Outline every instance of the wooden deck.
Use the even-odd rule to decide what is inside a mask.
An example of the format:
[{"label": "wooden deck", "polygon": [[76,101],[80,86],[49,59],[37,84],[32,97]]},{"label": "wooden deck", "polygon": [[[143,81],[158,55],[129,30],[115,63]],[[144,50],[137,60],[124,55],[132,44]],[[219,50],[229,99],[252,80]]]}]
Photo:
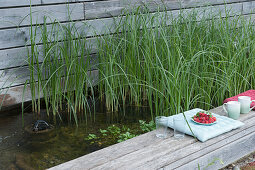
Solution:
[{"label": "wooden deck", "polygon": [[[224,167],[250,153],[255,151],[255,111],[253,111],[248,114],[242,114],[239,120],[246,124],[240,128],[211,139],[204,143],[196,140],[192,137],[186,135],[184,139],[178,140],[173,137],[173,130],[169,129],[168,138],[164,139],[155,138],[155,132],[153,131],[120,143],[114,145],[92,153],[49,169],[52,170],[60,170],[83,169],[107,169],[111,170],[116,169],[147,169],[145,170],[154,169],[184,169],[182,170],[198,169],[198,164],[201,169],[210,169],[215,170]],[[210,111],[221,115],[225,115],[221,107],[212,110]],[[214,161],[213,165],[207,167],[212,161]],[[220,160],[224,163],[223,165]]]}]

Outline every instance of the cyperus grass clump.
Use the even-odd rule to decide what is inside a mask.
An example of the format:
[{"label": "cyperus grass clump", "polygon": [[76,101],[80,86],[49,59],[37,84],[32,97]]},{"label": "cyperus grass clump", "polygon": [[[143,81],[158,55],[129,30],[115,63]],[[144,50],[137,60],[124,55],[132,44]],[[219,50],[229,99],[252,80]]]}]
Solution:
[{"label": "cyperus grass clump", "polygon": [[[60,114],[63,105],[67,105],[67,109],[70,114],[70,119],[74,118],[76,122],[79,116],[77,112],[92,113],[88,96],[93,104],[97,98],[105,105],[109,111],[118,111],[119,108],[123,108],[130,104],[138,106],[150,106],[152,118],[156,115],[171,115],[197,107],[207,110],[211,107],[221,105],[225,98],[254,87],[255,80],[253,74],[255,70],[254,54],[255,36],[252,19],[241,16],[232,16],[231,11],[225,11],[224,16],[221,12],[208,15],[208,11],[187,10],[181,10],[178,15],[166,11],[151,13],[139,7],[136,9],[128,12],[116,19],[111,30],[111,34],[106,33],[102,36],[97,36],[97,54],[98,60],[96,64],[91,63],[89,43],[83,34],[76,27],[74,23],[64,25],[56,22],[49,31],[46,25],[38,27],[42,35],[41,41],[43,50],[42,61],[35,51],[40,49],[34,41],[37,31],[32,29],[31,46],[31,52],[29,56],[30,76],[30,83],[33,96],[33,102],[34,110],[40,110],[39,97],[35,95],[35,91],[41,91],[48,110],[52,111],[54,115]],[[93,80],[89,74],[90,69],[98,69],[98,77]],[[94,91],[98,92],[98,97],[94,96]],[[85,24],[84,29],[89,26]]]},{"label": "cyperus grass clump", "polygon": [[122,103],[130,102],[139,106],[145,103],[149,105],[153,115],[163,114],[168,115],[174,114],[197,107],[208,109],[214,106],[221,105],[225,97],[242,92],[253,87],[255,82],[253,74],[254,70],[254,29],[250,18],[245,18],[241,16],[236,16],[230,17],[231,11],[225,13],[226,17],[222,17],[221,12],[208,15],[208,11],[197,12],[196,10],[189,12],[181,11],[178,16],[172,16],[171,12],[143,13],[137,9],[121,18],[116,25],[116,33],[112,35],[102,37],[99,52],[99,74],[102,81],[100,85],[100,90],[108,108],[113,111],[118,109]]}]

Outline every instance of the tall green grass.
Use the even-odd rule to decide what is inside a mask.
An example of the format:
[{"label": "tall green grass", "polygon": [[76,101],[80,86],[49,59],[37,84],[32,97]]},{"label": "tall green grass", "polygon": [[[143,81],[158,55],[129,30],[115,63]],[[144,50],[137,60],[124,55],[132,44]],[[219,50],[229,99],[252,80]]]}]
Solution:
[{"label": "tall green grass", "polygon": [[[139,8],[125,13],[116,20],[114,24],[115,29],[113,33],[98,37],[98,63],[94,65],[91,64],[89,44],[84,35],[76,28],[76,24],[72,22],[64,25],[54,21],[50,29],[46,24],[31,27],[31,50],[29,54],[30,82],[32,94],[34,111],[40,112],[40,93],[44,99],[49,114],[60,115],[61,111],[67,110],[69,118],[77,123],[81,113],[91,113],[88,97],[94,102],[98,97],[109,111],[115,111],[128,105],[145,106],[150,107],[152,118],[156,115],[172,115],[196,107],[207,109],[221,105],[225,98],[252,88],[255,82],[253,74],[255,70],[254,55],[255,36],[252,19],[240,16],[230,17],[229,13],[225,10],[226,16],[222,17],[220,12],[211,16],[206,12],[192,10],[188,12],[182,10],[178,16],[174,16],[171,12],[156,12],[152,14],[145,8]],[[92,68],[96,67],[99,73],[96,83],[92,84],[92,80],[88,73]],[[40,31],[40,41],[43,52],[41,56],[39,45],[35,41]],[[98,96],[93,95],[98,91]],[[89,26],[85,24],[84,29]]]},{"label": "tall green grass", "polygon": [[[32,15],[30,12],[31,22],[31,46],[28,52],[29,57],[28,61],[30,73],[30,78],[29,82],[32,96],[32,108],[34,112],[40,113],[41,99],[43,99],[47,110],[48,116],[52,114],[55,119],[57,115],[61,119],[63,114],[68,113],[65,115],[70,121],[74,121],[78,125],[78,117],[82,117],[86,119],[88,114],[93,117],[92,113],[94,112],[94,92],[92,86],[91,77],[89,73],[91,69],[90,48],[85,41],[87,41],[83,32],[77,30],[76,23],[70,22],[66,24],[62,24],[48,17],[44,17],[44,24],[32,26]],[[47,25],[47,20],[51,20],[52,25]]]},{"label": "tall green grass", "polygon": [[101,93],[109,110],[113,111],[123,106],[122,103],[128,102],[140,106],[146,101],[152,112],[152,117],[159,114],[170,115],[175,114],[196,107],[207,109],[221,105],[223,100],[228,97],[254,87],[254,35],[254,30],[252,20],[241,16],[229,17],[229,11],[226,11],[226,17],[222,18],[220,12],[213,15],[208,15],[208,13],[194,10],[190,12],[181,11],[177,17],[173,17],[172,13],[162,12],[158,12],[154,14],[145,11],[141,12],[139,8],[122,17],[116,24],[116,30],[115,34],[101,37],[99,56],[100,60],[99,64],[100,78],[103,82],[99,84]]}]

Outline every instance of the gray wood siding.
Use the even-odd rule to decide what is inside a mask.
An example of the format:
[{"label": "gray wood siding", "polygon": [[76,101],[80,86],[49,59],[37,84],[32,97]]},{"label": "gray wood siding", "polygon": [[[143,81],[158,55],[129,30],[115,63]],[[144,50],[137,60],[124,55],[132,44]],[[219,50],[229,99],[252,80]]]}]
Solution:
[{"label": "gray wood siding", "polygon": [[[205,10],[211,13],[214,12],[222,11],[222,16],[225,16],[225,2],[227,9],[231,10],[231,16],[238,14],[243,14],[254,18],[253,10],[255,6],[255,0],[215,0],[211,1],[207,0],[184,0],[180,1],[176,0],[106,0],[99,1],[95,0],[31,0],[31,10],[33,14],[32,20],[33,24],[42,24],[44,23],[44,16],[51,18],[46,21],[47,23],[48,31],[51,31],[51,25],[54,19],[63,24],[70,24],[70,19],[77,25],[78,31],[88,37],[89,43],[92,47],[92,54],[98,50],[95,44],[96,40],[95,36],[112,32],[112,27],[114,22],[122,12],[123,9],[132,9],[139,5],[146,4],[151,13],[165,9],[166,9],[175,16],[178,15],[181,7],[188,11],[192,8],[196,8],[199,10]],[[1,0],[0,7],[0,69],[1,73],[0,87],[5,87],[22,85],[29,77],[29,73],[27,67],[27,52],[30,46],[29,36],[30,34],[30,0]],[[41,33],[38,28],[38,37],[35,42],[39,43]],[[89,25],[91,27],[81,27],[85,24]],[[42,49],[42,45],[39,44],[37,48]],[[35,25],[32,27],[35,29]],[[169,20],[169,25],[171,24]],[[41,57],[42,62],[43,57]]]}]

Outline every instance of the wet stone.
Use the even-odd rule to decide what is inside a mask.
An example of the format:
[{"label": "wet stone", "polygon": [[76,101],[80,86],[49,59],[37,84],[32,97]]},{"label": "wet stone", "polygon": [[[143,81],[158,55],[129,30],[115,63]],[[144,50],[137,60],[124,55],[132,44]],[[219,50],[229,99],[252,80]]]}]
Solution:
[{"label": "wet stone", "polygon": [[27,162],[27,158],[29,158],[29,155],[25,154],[16,154],[16,162],[15,162],[18,168],[21,169],[29,170],[33,170],[34,168],[31,167]]},{"label": "wet stone", "polygon": [[233,170],[240,170],[239,166],[235,166],[234,165]]},{"label": "wet stone", "polygon": [[[234,163],[229,165],[222,169],[223,170],[227,170],[231,167],[233,169],[236,167],[237,167],[242,170],[251,170],[255,169],[255,152],[252,153],[240,159]],[[236,165],[235,167],[232,166],[233,164]],[[234,169],[236,170],[238,170],[238,169]]]},{"label": "wet stone", "polygon": [[10,167],[9,165],[7,169],[10,170],[19,170],[19,169],[15,164],[11,164]]}]

